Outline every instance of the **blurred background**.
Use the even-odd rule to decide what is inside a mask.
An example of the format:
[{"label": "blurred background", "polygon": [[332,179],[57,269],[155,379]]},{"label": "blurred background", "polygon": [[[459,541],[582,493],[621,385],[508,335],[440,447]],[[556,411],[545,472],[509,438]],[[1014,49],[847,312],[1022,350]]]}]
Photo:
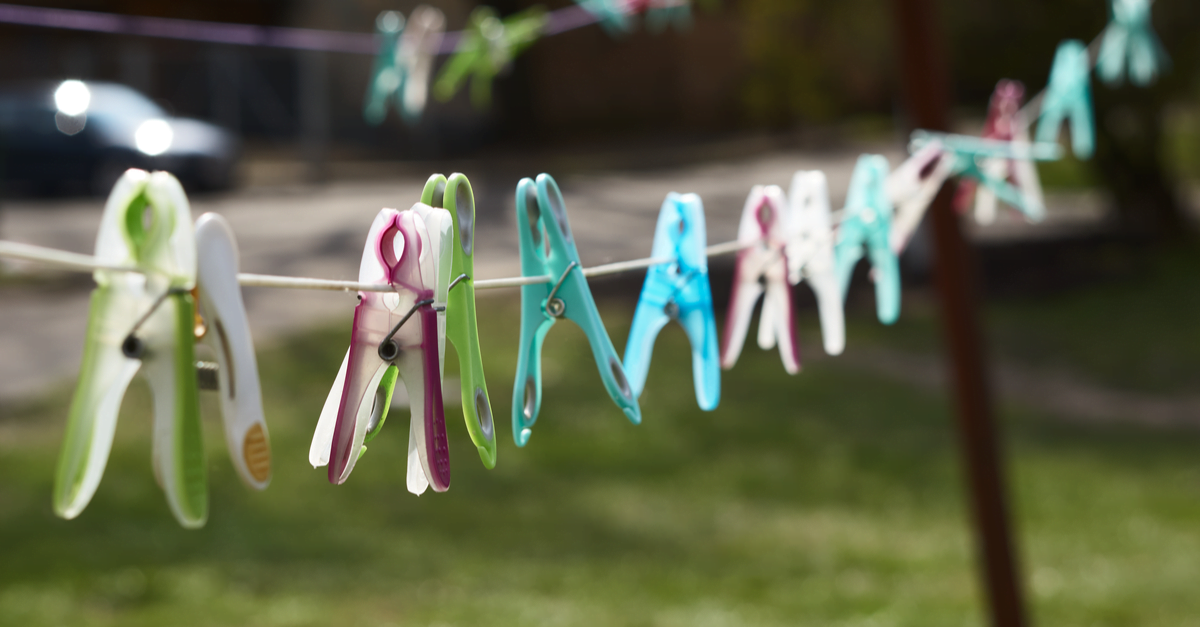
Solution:
[{"label": "blurred background", "polygon": [[[694,405],[687,339],[676,325],[662,332],[643,402],[644,425],[629,426],[599,386],[584,335],[570,324],[556,325],[545,346],[545,403],[533,440],[518,450],[507,431],[519,320],[518,291],[480,292],[482,341],[501,452],[496,470],[482,469],[454,405],[447,408],[455,476],[451,491],[417,498],[404,492],[406,397],[398,393],[392,420],[345,486],[332,486],[305,461],[309,437],[348,340],[354,295],[247,288],[244,293],[257,345],[275,462],[274,483],[262,494],[243,489],[228,463],[213,398],[203,397],[212,510],[207,528],[185,532],[173,521],[150,470],[149,392],[140,382],[128,393],[104,482],[79,520],[59,521],[49,507],[55,462],[83,345],[91,277],[0,261],[0,625],[775,625],[985,625],[950,405],[928,238],[923,229],[902,260],[905,290],[900,322],[885,328],[874,319],[873,289],[862,266],[847,303],[847,352],[836,359],[823,355],[813,296],[805,284],[794,289],[804,372],[789,378],[775,353],[750,348],[724,377],[722,405],[707,414]],[[235,227],[243,271],[353,280],[370,220],[381,207],[408,207],[432,172],[468,174],[478,198],[477,269],[480,279],[518,275],[513,192],[519,178],[549,171],[560,183],[585,265],[647,256],[660,203],[668,191],[700,193],[705,203],[710,243],[731,240],[751,185],[786,184],[796,169],[825,169],[835,207],[841,207],[854,161],[864,151],[903,161],[910,127],[898,68],[892,3],[862,0],[725,0],[697,3],[693,28],[613,38],[594,25],[538,41],[496,80],[492,107],[480,111],[461,93],[449,102],[431,101],[419,123],[365,124],[361,112],[373,55],[233,46],[0,23],[0,238],[91,253],[107,188],[127,166],[165,168],[184,179],[195,212],[220,211]],[[1200,575],[1200,300],[1196,216],[1200,187],[1200,5],[1186,0],[1157,0],[1153,21],[1173,64],[1149,89],[1092,82],[1098,138],[1095,158],[1038,164],[1049,206],[1047,221],[1031,226],[1010,210],[988,227],[964,223],[974,249],[1022,578],[1033,623],[1071,625],[1189,625],[1200,612],[1193,584]],[[955,130],[978,135],[996,81],[1021,79],[1031,94],[1044,87],[1058,41],[1097,37],[1109,16],[1103,0],[937,2],[951,77]],[[60,1],[39,6],[127,15],[370,33],[380,10],[412,11],[410,0],[179,2]],[[632,273],[592,282],[617,350],[622,350],[643,275]],[[78,128],[31,103],[48,101],[65,80],[82,80],[91,95],[88,123]],[[733,267],[729,257],[710,262],[720,327]],[[451,31],[463,28],[475,3],[437,0]],[[489,0],[503,16],[536,4],[522,0]],[[174,138],[164,146],[152,119],[169,124]],[[111,127],[135,141],[109,139]]]}]

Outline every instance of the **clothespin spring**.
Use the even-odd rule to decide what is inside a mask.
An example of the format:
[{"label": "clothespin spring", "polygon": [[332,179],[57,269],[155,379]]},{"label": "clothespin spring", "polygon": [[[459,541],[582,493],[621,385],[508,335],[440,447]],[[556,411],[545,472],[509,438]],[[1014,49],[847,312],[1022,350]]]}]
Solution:
[{"label": "clothespin spring", "polygon": [[550,316],[557,318],[561,316],[565,313],[565,303],[560,299],[556,298],[556,294],[572,269],[580,265],[575,261],[571,261],[552,289],[547,298],[545,309]]},{"label": "clothespin spring", "polygon": [[144,353],[145,348],[143,343],[136,335],[137,331],[162,304],[169,296],[189,293],[190,290],[178,288],[170,288],[161,294],[144,314],[137,320],[124,339],[121,346],[122,352],[129,359],[140,359]]},{"label": "clothespin spring", "polygon": [[380,343],[378,349],[378,354],[380,358],[387,362],[391,362],[399,356],[400,350],[398,345],[392,338],[420,307],[425,306],[432,305],[435,299],[424,299],[417,301],[395,326],[391,330]]}]

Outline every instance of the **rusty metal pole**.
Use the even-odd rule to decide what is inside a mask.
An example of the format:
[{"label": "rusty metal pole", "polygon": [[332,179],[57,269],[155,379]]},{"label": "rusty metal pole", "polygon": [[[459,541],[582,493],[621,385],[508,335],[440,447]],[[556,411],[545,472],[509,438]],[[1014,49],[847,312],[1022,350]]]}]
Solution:
[{"label": "rusty metal pole", "polygon": [[[951,202],[948,186],[938,194],[931,207],[935,252],[935,275],[954,392],[959,443],[968,488],[976,542],[993,627],[1025,627],[1027,620],[1009,522],[1002,456],[992,413],[976,299],[974,260]],[[948,71],[932,0],[893,0],[897,42],[907,107],[913,125],[930,130],[948,130],[949,86]]]}]

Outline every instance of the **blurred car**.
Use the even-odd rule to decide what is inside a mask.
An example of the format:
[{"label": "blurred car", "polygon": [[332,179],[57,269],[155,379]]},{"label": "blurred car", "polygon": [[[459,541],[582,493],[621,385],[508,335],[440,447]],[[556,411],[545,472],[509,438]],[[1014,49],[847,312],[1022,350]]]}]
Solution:
[{"label": "blurred car", "polygon": [[188,188],[210,190],[231,187],[240,144],[232,133],[205,121],[172,117],[148,97],[125,85],[95,81],[68,80],[59,82],[35,82],[0,85],[0,178],[8,187],[38,192],[81,190],[106,195],[121,173],[130,167],[173,172]]}]

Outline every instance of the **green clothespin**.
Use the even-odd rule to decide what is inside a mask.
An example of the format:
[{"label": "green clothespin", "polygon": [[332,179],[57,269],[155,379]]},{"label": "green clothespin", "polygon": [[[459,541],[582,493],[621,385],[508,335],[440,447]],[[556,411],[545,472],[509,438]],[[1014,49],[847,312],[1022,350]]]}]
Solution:
[{"label": "green clothespin", "polygon": [[208,506],[207,487],[194,354],[195,304],[190,292],[196,285],[197,268],[195,242],[188,201],[178,181],[168,173],[128,170],[116,184],[105,206],[96,246],[96,259],[108,265],[137,267],[144,274],[97,269],[94,275],[98,286],[92,293],[85,347],[79,380],[71,406],[54,488],[54,511],[67,520],[79,515],[95,493],[108,458],[124,393],[135,374],[141,371],[149,383],[154,403],[153,460],[155,475],[177,520],[186,528],[199,528],[206,522]]},{"label": "green clothespin", "polygon": [[414,123],[423,112],[427,100],[432,63],[444,31],[445,18],[440,10],[422,4],[414,9],[407,23],[399,13],[394,11],[383,11],[376,19],[377,36],[380,43],[364,105],[364,118],[370,125],[379,125],[385,119],[388,102],[394,99],[396,108],[407,123]]},{"label": "green clothespin", "polygon": [[473,254],[475,215],[475,205],[472,188],[466,176],[457,172],[448,178],[440,174],[431,175],[420,197],[423,204],[447,209],[453,218],[451,280],[446,315],[446,336],[454,346],[459,355],[462,409],[467,428],[483,463],[489,469],[495,467],[497,454],[494,427],[479,344],[475,304]]},{"label": "green clothespin", "polygon": [[483,108],[491,103],[491,83],[496,76],[506,69],[517,55],[532,44],[541,34],[548,20],[543,7],[534,7],[501,20],[492,7],[480,6],[472,12],[468,26],[462,33],[458,49],[442,70],[434,86],[434,94],[439,100],[446,101],[453,97],[467,77],[471,75],[471,101],[476,107]]},{"label": "green clothespin", "polygon": [[1059,45],[1053,63],[1048,84],[1041,104],[1040,117],[1035,139],[1039,142],[1057,142],[1059,130],[1065,119],[1069,119],[1071,129],[1072,149],[1077,158],[1088,159],[1093,154],[1095,142],[1095,132],[1089,81],[1090,59],[1086,48],[1080,40],[1066,40]]},{"label": "green clothespin", "polygon": [[1128,71],[1131,82],[1140,86],[1148,85],[1157,78],[1160,65],[1169,66],[1170,60],[1154,31],[1151,21],[1150,0],[1110,0],[1110,23],[1105,30],[1097,63],[1097,73],[1102,80],[1111,85],[1119,84],[1128,61]]}]

